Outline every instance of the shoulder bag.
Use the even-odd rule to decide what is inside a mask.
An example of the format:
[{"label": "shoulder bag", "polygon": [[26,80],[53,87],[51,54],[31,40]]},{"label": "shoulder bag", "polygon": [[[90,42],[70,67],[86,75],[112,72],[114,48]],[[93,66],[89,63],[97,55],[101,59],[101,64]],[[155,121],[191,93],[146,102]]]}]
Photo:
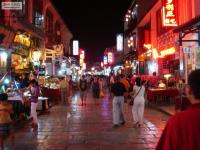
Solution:
[{"label": "shoulder bag", "polygon": [[131,107],[134,103],[134,99],[136,98],[140,91],[142,87],[142,85],[139,90],[135,96],[133,97],[129,103],[130,106],[131,104]]}]

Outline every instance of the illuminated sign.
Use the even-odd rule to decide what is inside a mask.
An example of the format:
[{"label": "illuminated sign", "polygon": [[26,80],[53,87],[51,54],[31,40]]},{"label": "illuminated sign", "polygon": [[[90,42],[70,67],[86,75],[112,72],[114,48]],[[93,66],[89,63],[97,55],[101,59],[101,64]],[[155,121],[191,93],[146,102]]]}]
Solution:
[{"label": "illuminated sign", "polygon": [[80,58],[79,63],[82,68],[84,64],[85,54],[84,50],[80,50]]},{"label": "illuminated sign", "polygon": [[79,55],[79,41],[75,40],[73,42],[73,55]]},{"label": "illuminated sign", "polygon": [[175,11],[176,11],[175,0],[163,0],[163,25],[166,26],[177,26],[176,14]]},{"label": "illuminated sign", "polygon": [[22,2],[1,2],[1,9],[4,10],[22,10]]},{"label": "illuminated sign", "polygon": [[30,47],[31,44],[30,37],[26,36],[28,35],[20,34],[16,34],[18,35],[15,35],[14,41],[15,43],[19,43],[28,47]]},{"label": "illuminated sign", "polygon": [[123,34],[118,34],[116,39],[117,45],[116,44],[117,50],[118,51],[123,51]]},{"label": "illuminated sign", "polygon": [[103,60],[104,65],[107,65],[108,63],[108,58],[109,57],[105,56],[104,55]]},{"label": "illuminated sign", "polygon": [[170,48],[165,50],[163,50],[160,52],[162,57],[166,56],[167,55],[171,55],[175,53],[176,51],[174,47]]},{"label": "illuminated sign", "polygon": [[113,53],[112,52],[108,52],[108,64],[112,64],[113,62]]},{"label": "illuminated sign", "polygon": [[151,49],[152,45],[150,44],[144,44],[143,46],[148,49]]},{"label": "illuminated sign", "polygon": [[153,48],[152,54],[153,52],[153,57],[154,59],[161,58],[165,57],[165,56],[174,54],[176,51],[177,50],[173,47],[171,47],[171,48],[163,50],[160,52],[160,56],[155,48],[154,50]]}]

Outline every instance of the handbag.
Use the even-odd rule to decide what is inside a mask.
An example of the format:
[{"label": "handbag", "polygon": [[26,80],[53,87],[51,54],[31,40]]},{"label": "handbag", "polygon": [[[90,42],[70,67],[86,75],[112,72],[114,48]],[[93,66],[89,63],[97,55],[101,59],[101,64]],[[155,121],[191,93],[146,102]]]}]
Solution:
[{"label": "handbag", "polygon": [[142,87],[142,85],[137,93],[134,97],[134,98],[133,97],[129,103],[129,105],[133,106],[132,105],[134,104],[134,100],[136,98],[140,91]]}]

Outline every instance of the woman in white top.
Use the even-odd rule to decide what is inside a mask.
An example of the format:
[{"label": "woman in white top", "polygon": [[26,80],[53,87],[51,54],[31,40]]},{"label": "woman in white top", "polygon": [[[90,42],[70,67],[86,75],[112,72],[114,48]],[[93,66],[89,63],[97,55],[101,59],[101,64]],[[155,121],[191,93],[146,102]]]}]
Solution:
[{"label": "woman in white top", "polygon": [[143,123],[144,108],[145,106],[145,100],[144,96],[145,92],[145,88],[142,83],[141,80],[141,78],[136,78],[135,83],[136,81],[136,83],[133,88],[134,101],[132,109],[134,123],[134,127],[140,127]]}]

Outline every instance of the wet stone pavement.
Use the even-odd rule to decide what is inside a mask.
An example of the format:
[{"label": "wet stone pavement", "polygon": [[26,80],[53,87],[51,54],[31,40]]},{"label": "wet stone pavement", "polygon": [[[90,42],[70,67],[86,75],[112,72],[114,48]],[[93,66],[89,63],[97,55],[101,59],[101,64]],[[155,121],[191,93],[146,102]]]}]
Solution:
[{"label": "wet stone pavement", "polygon": [[[140,128],[133,128],[133,122],[131,110],[130,106],[127,105],[125,114],[126,118],[126,124],[118,128],[112,128],[112,100],[106,97],[99,99],[97,106],[89,93],[87,101],[87,106],[81,106],[81,105],[78,93],[72,98],[70,106],[66,107],[67,106],[57,105],[51,108],[49,114],[39,116],[39,126],[37,131],[33,131],[30,126],[29,122],[15,133],[15,149],[18,150],[136,150],[155,149],[156,145],[168,118],[169,117],[155,110],[148,108],[145,109],[145,116],[144,125]],[[10,149],[9,140],[6,140],[6,150]]]}]

